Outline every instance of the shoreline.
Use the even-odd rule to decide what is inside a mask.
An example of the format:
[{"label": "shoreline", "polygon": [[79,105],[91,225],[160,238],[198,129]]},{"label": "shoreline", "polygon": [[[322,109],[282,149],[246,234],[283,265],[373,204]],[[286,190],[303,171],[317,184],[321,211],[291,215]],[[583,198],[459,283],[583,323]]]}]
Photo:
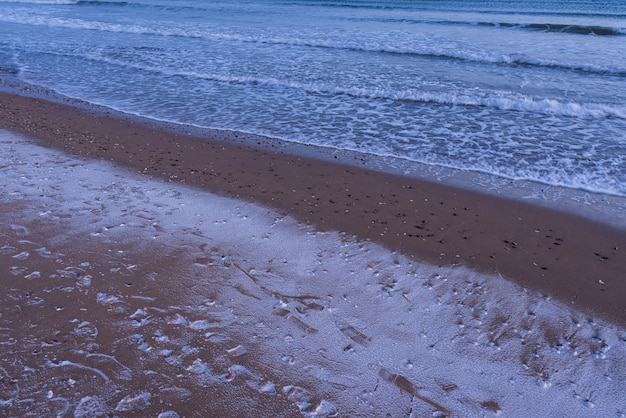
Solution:
[{"label": "shoreline", "polygon": [[151,129],[198,139],[202,141],[218,142],[282,154],[363,169],[445,186],[515,201],[577,216],[621,230],[626,231],[626,197],[592,190],[570,188],[529,179],[517,179],[474,170],[435,165],[389,155],[366,154],[357,150],[343,149],[305,143],[248,132],[199,126],[152,118],[63,95],[47,88],[14,81],[0,80],[0,93],[24,97],[76,108],[95,116],[129,121]]},{"label": "shoreline", "polygon": [[626,231],[604,225],[575,215],[464,189],[307,157],[201,138],[161,129],[157,123],[152,127],[145,123],[100,115],[75,107],[7,93],[0,93],[0,127],[36,140],[39,144],[86,158],[110,161],[137,172],[168,181],[178,182],[222,195],[260,203],[322,231],[340,231],[366,241],[372,241],[420,261],[442,266],[461,264],[473,270],[502,276],[522,286],[544,292],[575,308],[585,311],[590,310],[621,326],[626,325],[626,280],[622,277],[626,267]]}]

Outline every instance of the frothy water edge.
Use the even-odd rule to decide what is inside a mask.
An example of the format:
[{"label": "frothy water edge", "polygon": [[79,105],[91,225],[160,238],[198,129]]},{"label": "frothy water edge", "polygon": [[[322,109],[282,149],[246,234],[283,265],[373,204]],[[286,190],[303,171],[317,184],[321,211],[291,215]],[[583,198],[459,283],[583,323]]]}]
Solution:
[{"label": "frothy water edge", "polygon": [[393,155],[366,153],[358,150],[308,143],[286,138],[265,135],[245,130],[232,130],[184,123],[126,111],[101,103],[87,101],[81,98],[67,96],[46,87],[25,83],[20,80],[0,80],[0,91],[41,99],[90,111],[100,116],[127,119],[146,125],[173,132],[264,149],[274,152],[311,157],[315,159],[339,163],[385,173],[408,177],[515,200],[577,215],[620,229],[626,229],[626,196],[605,191],[591,190],[547,182],[543,183],[534,179],[509,177],[475,169],[461,168],[439,164],[425,163]]}]

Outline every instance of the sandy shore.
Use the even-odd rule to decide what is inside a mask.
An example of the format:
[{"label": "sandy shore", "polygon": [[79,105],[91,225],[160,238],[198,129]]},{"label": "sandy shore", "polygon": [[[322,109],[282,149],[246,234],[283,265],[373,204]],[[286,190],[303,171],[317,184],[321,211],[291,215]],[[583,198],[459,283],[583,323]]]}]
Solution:
[{"label": "sandy shore", "polygon": [[337,230],[379,243],[391,249],[436,265],[460,264],[482,272],[499,274],[520,284],[549,294],[580,309],[590,310],[620,325],[626,325],[626,233],[571,215],[481,194],[396,176],[258,149],[253,149],[157,130],[134,121],[103,117],[75,108],[8,94],[0,94],[0,127],[38,139],[41,144],[84,157],[113,161],[140,173],[190,185],[223,195],[259,202],[322,230]]},{"label": "sandy shore", "polygon": [[178,135],[130,121],[101,117],[73,108],[16,96],[0,95],[0,122],[21,136],[0,129],[0,244],[0,399],[0,414],[10,416],[156,416],[160,418],[222,416],[292,417],[299,416],[470,416],[623,415],[626,365],[623,305],[623,233],[579,218],[464,191],[325,162]]}]

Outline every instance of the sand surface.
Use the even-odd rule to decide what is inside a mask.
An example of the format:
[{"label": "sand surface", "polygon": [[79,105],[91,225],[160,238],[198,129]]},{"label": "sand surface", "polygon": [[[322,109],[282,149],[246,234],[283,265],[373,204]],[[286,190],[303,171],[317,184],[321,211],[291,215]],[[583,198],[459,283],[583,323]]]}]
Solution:
[{"label": "sand surface", "polygon": [[501,275],[520,284],[549,294],[579,309],[589,310],[621,325],[626,324],[626,230],[618,230],[572,215],[441,185],[257,149],[251,149],[150,128],[132,121],[95,116],[79,109],[34,99],[0,93],[0,126],[38,139],[43,145],[60,149],[75,155],[115,162],[137,172],[196,187],[222,195],[258,202],[323,231],[341,231],[436,265],[462,265],[478,271]]},{"label": "sand surface", "polygon": [[2,123],[39,140],[33,141],[0,130],[0,266],[2,273],[0,323],[0,412],[9,416],[251,416],[372,416],[625,416],[626,337],[623,308],[623,233],[570,216],[453,189],[312,160],[194,140],[123,121],[97,118],[76,110],[13,96],[0,104]]}]

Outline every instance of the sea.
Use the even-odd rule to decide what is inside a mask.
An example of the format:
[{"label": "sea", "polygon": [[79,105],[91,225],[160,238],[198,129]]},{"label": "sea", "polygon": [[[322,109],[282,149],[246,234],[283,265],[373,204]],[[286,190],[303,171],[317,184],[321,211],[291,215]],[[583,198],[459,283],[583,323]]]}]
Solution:
[{"label": "sea", "polygon": [[452,169],[512,181],[527,181],[553,188],[582,191],[606,197],[626,198],[626,2],[622,0],[593,1],[587,0],[259,0],[142,0],[116,1],[58,0],[0,0],[0,78],[47,89],[61,96],[103,106],[129,114],[190,126],[256,134],[291,144],[296,143],[397,159],[411,164]]}]

